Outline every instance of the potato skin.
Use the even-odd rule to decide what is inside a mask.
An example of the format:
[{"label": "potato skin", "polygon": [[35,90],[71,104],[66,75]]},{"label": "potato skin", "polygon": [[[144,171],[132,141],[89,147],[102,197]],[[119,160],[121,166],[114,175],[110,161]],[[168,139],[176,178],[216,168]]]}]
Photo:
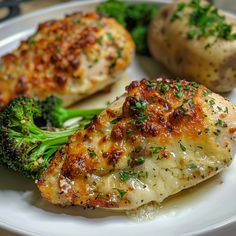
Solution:
[{"label": "potato skin", "polygon": [[[172,4],[169,4],[162,8],[151,24],[149,29],[148,42],[149,49],[153,57],[166,66],[171,72],[184,79],[195,81],[204,85],[216,92],[227,92],[232,90],[236,85],[236,40],[230,41],[222,39],[218,39],[217,42],[207,49],[206,44],[213,42],[215,38],[213,37],[193,39],[192,40],[187,38],[187,32],[189,31],[188,18],[187,14],[186,14],[180,19],[173,21],[171,19],[177,8],[179,1]],[[236,20],[226,16],[226,21],[232,24],[233,33],[236,31]],[[187,13],[189,9],[185,9]],[[183,2],[190,2],[188,1],[180,1]]]}]

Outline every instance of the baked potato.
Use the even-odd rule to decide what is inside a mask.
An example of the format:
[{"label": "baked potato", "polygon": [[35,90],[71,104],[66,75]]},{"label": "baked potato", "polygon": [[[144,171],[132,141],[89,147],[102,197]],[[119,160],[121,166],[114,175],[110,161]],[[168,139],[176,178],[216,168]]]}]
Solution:
[{"label": "baked potato", "polygon": [[210,89],[216,92],[227,92],[233,89],[236,85],[236,20],[218,10],[212,5],[205,1],[191,0],[182,0],[167,5],[162,8],[159,13],[154,19],[150,25],[148,36],[148,44],[150,52],[155,59],[162,63],[172,72],[177,76],[200,83],[206,86]]}]

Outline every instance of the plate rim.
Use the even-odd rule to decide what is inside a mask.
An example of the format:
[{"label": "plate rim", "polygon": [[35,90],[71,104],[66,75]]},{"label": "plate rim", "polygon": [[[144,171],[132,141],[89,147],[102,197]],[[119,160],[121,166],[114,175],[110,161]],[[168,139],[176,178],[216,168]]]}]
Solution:
[{"label": "plate rim", "polygon": [[[78,0],[76,1],[57,4],[53,6],[48,7],[25,14],[23,16],[19,16],[2,23],[0,23],[0,30],[4,30],[4,28],[13,26],[16,24],[21,24],[22,21],[45,14],[55,12],[62,10],[66,10],[72,7],[85,6],[90,6],[88,5],[104,2],[107,0],[88,0],[84,1]],[[235,216],[229,218],[217,223],[208,226],[200,230],[194,231],[190,233],[186,233],[181,236],[200,235],[217,232],[220,229],[224,230],[236,225],[236,213]],[[10,233],[16,233],[22,235],[37,236],[40,235],[30,230],[26,230],[18,226],[13,225],[6,222],[0,217],[0,231],[1,228],[6,230]],[[172,2],[172,0],[124,0],[125,2],[134,3],[145,3],[149,4],[152,3],[167,4]],[[223,12],[233,17],[236,17],[236,14],[224,11]],[[39,234],[43,236],[47,234],[45,234]],[[67,13],[63,13],[64,15]]]}]

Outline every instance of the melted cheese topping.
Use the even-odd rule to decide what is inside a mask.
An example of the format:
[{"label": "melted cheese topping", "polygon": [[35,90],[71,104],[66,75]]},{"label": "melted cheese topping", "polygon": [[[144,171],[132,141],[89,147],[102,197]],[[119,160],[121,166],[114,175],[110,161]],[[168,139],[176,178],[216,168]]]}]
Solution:
[{"label": "melted cheese topping", "polygon": [[[233,105],[219,96],[212,93],[204,87],[197,84],[184,81],[174,81],[163,79],[158,79],[152,82],[145,80],[132,82],[126,89],[127,93],[115,102],[89,124],[85,130],[75,134],[71,137],[66,149],[57,180],[61,183],[66,183],[66,190],[60,189],[67,203],[86,206],[119,209],[135,209],[152,201],[161,203],[167,197],[207,179],[216,174],[231,163],[234,145],[232,127],[236,128],[235,123],[236,113]],[[45,187],[52,173],[46,171],[39,186],[44,196]],[[51,202],[63,204],[61,199],[47,197]]]}]

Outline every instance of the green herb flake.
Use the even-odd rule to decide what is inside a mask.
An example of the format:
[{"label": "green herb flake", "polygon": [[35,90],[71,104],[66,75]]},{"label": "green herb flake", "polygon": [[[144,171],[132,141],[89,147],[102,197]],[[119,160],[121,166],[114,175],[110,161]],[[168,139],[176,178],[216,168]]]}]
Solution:
[{"label": "green herb flake", "polygon": [[116,189],[119,194],[121,198],[124,197],[124,196],[127,192],[121,189],[116,188]]},{"label": "green herb flake", "polygon": [[186,147],[181,143],[179,143],[180,147],[182,151],[186,151]]},{"label": "green herb flake", "polygon": [[115,124],[121,120],[121,118],[119,117],[117,118],[116,118],[110,121],[110,124]]},{"label": "green herb flake", "polygon": [[79,20],[78,18],[75,22],[76,24],[80,24],[81,22],[80,18]]},{"label": "green herb flake", "polygon": [[184,99],[183,102],[183,104],[185,104],[189,102],[191,100],[189,99]]},{"label": "green herb flake", "polygon": [[188,168],[192,170],[197,168],[197,165],[194,163],[190,163],[192,164],[188,164],[187,167]]},{"label": "green herb flake", "polygon": [[171,19],[171,21],[176,21],[174,20],[179,19],[183,17],[184,13],[184,11],[183,11],[186,5],[185,3],[179,3],[177,9],[177,10],[174,14]]},{"label": "green herb flake", "polygon": [[228,107],[225,107],[224,113],[227,113],[228,115]]},{"label": "green herb flake", "polygon": [[157,154],[162,150],[165,148],[161,147],[157,146],[158,147],[150,147],[151,153],[153,154]]},{"label": "green herb flake", "polygon": [[106,33],[108,38],[113,42],[115,41],[113,36],[111,32],[108,32]]},{"label": "green herb flake", "polygon": [[227,123],[226,125],[225,121],[218,119],[216,123],[215,124],[216,126],[227,127]]},{"label": "green herb flake", "polygon": [[170,86],[167,84],[161,84],[160,86],[160,90],[162,94],[164,94],[170,90]]},{"label": "green herb flake", "polygon": [[202,93],[203,96],[206,96],[210,94],[211,93],[210,90],[203,90]]},{"label": "green herb flake", "polygon": [[177,109],[180,111],[184,113],[186,112],[186,109],[183,107],[181,106]]},{"label": "green herb flake", "polygon": [[213,98],[208,101],[211,106],[213,106],[215,104],[215,100]]},{"label": "green herb flake", "polygon": [[174,86],[177,91],[180,91],[181,89],[181,84],[180,83],[176,83],[176,85]]},{"label": "green herb flake", "polygon": [[191,88],[189,87],[191,86],[188,85],[184,86],[183,90],[184,89],[186,91],[187,91]]},{"label": "green herb flake", "polygon": [[209,133],[210,129],[209,128],[205,128],[205,132],[206,134]]},{"label": "green herb flake", "polygon": [[130,107],[132,108],[130,109],[135,110],[143,110],[147,108],[147,103],[143,101],[139,101],[135,102],[135,105]]},{"label": "green herb flake", "polygon": [[119,172],[119,178],[121,182],[125,182],[131,178],[137,178],[138,174],[134,172],[128,171],[123,171]]},{"label": "green herb flake", "polygon": [[174,96],[177,98],[182,98],[183,94],[183,92],[181,91],[177,92],[174,92]]},{"label": "green herb flake", "polygon": [[155,85],[153,82],[149,81],[147,81],[146,84],[148,87],[151,87]]},{"label": "green herb flake", "polygon": [[144,121],[148,120],[149,116],[142,113],[140,113],[137,119],[137,122],[140,123],[144,122]]},{"label": "green herb flake", "polygon": [[190,85],[196,88],[200,87],[199,86],[199,84],[198,83],[193,81],[194,82],[190,82]]},{"label": "green herb flake", "polygon": [[215,8],[213,4],[209,3],[203,3],[198,0],[192,0],[187,4],[183,3],[183,5],[178,5],[177,9],[173,15],[171,21],[179,20],[183,17],[184,13],[184,8],[188,8],[191,9],[189,16],[189,24],[190,28],[187,33],[187,37],[191,40],[200,37],[215,37],[212,43],[208,43],[205,47],[206,49],[212,46],[216,42],[219,37],[226,40],[236,40],[236,34],[232,32],[232,25],[226,22],[226,17],[220,15],[217,8]]},{"label": "green herb flake", "polygon": [[36,44],[36,40],[32,39],[30,40],[29,41],[30,46],[31,45],[35,45]]},{"label": "green herb flake", "polygon": [[145,158],[143,157],[138,157],[140,158],[136,159],[135,160],[136,165],[141,165],[145,162]]},{"label": "green herb flake", "polygon": [[90,158],[95,158],[97,156],[96,152],[92,149],[89,148],[88,150]]},{"label": "green herb flake", "polygon": [[103,44],[103,37],[101,35],[98,39],[97,37],[97,40],[96,40],[99,45],[102,46]]},{"label": "green herb flake", "polygon": [[212,133],[216,136],[219,136],[221,132],[218,128],[217,130]]},{"label": "green herb flake", "polygon": [[191,108],[196,105],[195,104],[194,102],[190,102],[189,105],[190,109]]}]

